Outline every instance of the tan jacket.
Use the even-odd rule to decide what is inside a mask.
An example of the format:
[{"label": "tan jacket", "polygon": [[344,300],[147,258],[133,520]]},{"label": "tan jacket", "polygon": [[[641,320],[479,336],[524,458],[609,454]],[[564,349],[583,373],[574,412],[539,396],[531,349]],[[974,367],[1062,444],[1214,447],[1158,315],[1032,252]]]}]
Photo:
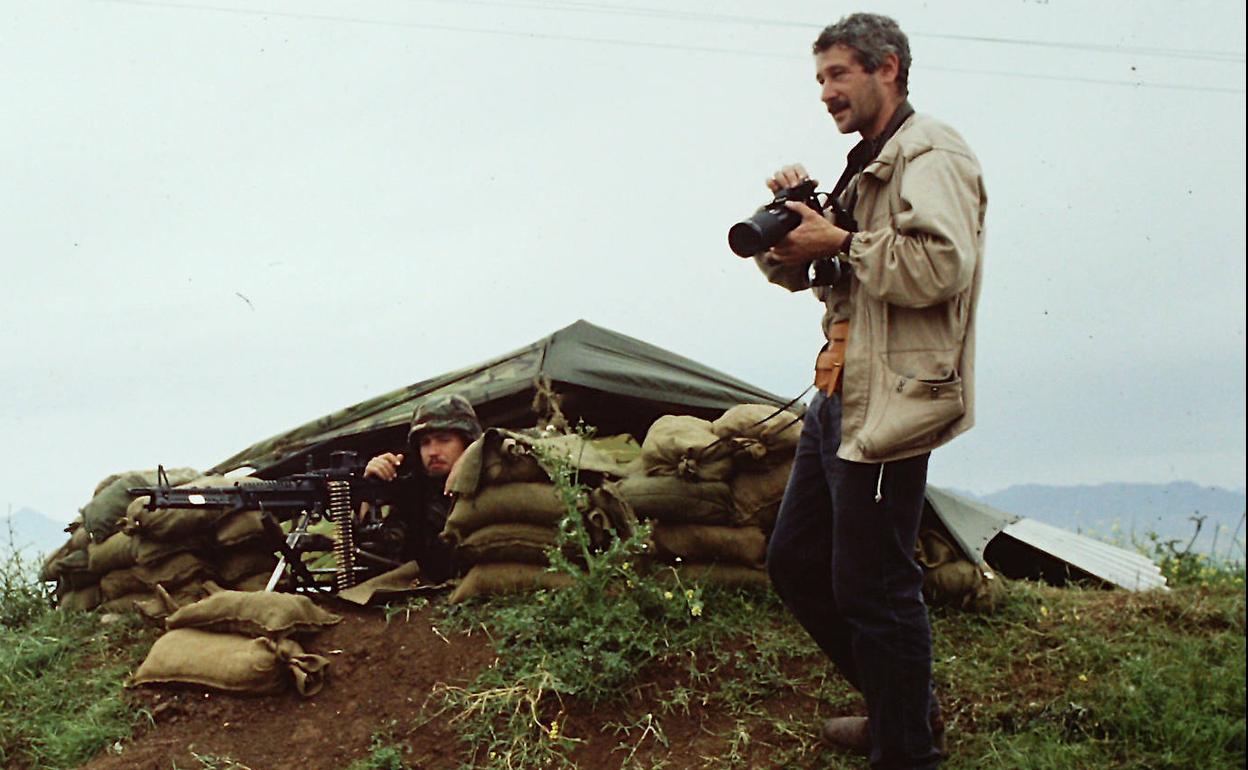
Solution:
[{"label": "tan jacket", "polygon": [[[837,455],[849,461],[879,463],[926,453],[971,428],[974,418],[973,372],[975,311],[981,285],[986,197],[978,160],[958,133],[932,117],[916,114],[907,119],[860,176],[854,216],[860,228],[854,237],[848,258],[855,274],[846,288],[814,287],[814,293],[825,305],[824,330],[835,320],[850,319],[850,333],[843,380],[842,442]],[[806,267],[781,265],[768,254],[756,259],[768,279],[793,291],[810,288]]]}]

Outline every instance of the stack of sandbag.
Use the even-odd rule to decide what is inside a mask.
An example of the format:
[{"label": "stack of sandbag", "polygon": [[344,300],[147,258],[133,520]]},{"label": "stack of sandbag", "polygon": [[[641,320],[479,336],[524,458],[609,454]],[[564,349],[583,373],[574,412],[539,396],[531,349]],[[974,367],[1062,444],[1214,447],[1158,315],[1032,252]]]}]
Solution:
[{"label": "stack of sandbag", "polygon": [[656,558],[678,567],[683,580],[736,584],[767,584],[764,563],[766,551],[766,534],[753,510],[739,505],[733,493],[734,457],[745,449],[736,435],[717,435],[711,422],[692,416],[665,415],[654,422],[642,443],[640,471],[608,487],[627,503],[638,519],[651,521]]},{"label": "stack of sandbag", "polygon": [[[562,500],[540,458],[563,457],[576,466],[580,481],[595,483],[621,475],[624,465],[637,451],[630,452],[627,438],[589,439],[574,435],[543,436],[490,428],[468,447],[447,482],[447,491],[456,497],[441,537],[456,546],[457,558],[471,567],[449,599],[453,603],[476,597],[567,584],[568,576],[549,572],[547,551],[558,543],[558,526],[567,514],[569,503]],[[596,485],[586,497],[571,503],[574,510],[573,526],[588,527],[592,540],[601,542],[630,526],[626,508]]]},{"label": "stack of sandbag", "polygon": [[[151,486],[157,483],[158,471],[129,471],[110,475],[97,484],[91,499],[80,511],[80,515],[67,529],[70,533],[70,539],[44,562],[40,578],[46,582],[56,581],[58,606],[64,609],[90,610],[104,604],[111,598],[104,595],[103,580],[106,573],[115,566],[112,556],[115,549],[110,548],[104,564],[97,558],[92,558],[97,548],[118,532],[127,509],[134,496],[129,493],[129,488]],[[183,483],[199,475],[193,469],[173,469],[166,472],[171,483]],[[130,543],[123,550],[127,555],[120,558],[127,566],[134,566]]]},{"label": "stack of sandbag", "polygon": [[[220,507],[189,509],[147,510],[148,498],[130,495],[129,488],[156,485],[156,471],[134,471],[105,478],[73,526],[70,540],[45,563],[41,578],[57,581],[58,606],[65,609],[137,610],[159,618],[170,612],[169,596],[175,605],[194,601],[205,596],[204,581],[212,579],[231,587],[252,590],[263,588],[276,564],[273,548],[257,511],[230,512]],[[175,486],[227,486],[236,482],[217,476],[203,476],[190,469],[168,470],[168,482]]]},{"label": "stack of sandbag", "polygon": [[926,527],[921,529],[916,544],[916,560],[924,570],[923,589],[924,598],[929,606],[950,606],[971,612],[988,613],[995,611],[1005,597],[1006,589],[1002,578],[986,565],[976,565],[962,556],[945,535],[935,529]]},{"label": "stack of sandbag", "polygon": [[56,595],[58,606],[65,609],[82,610],[92,609],[100,604],[99,575],[89,571],[88,547],[91,541],[80,517],[65,529],[70,534],[69,538],[62,546],[47,557],[42,564],[39,577],[42,582],[56,582]]},{"label": "stack of sandbag", "polygon": [[[122,533],[136,542],[136,568],[145,567],[145,554],[177,554],[187,578],[170,577],[175,587],[209,578],[229,588],[254,591],[263,589],[276,565],[275,545],[264,525],[262,512],[253,510],[233,511],[223,507],[149,509],[147,497],[141,497],[132,501],[122,522]],[[225,487],[255,483],[258,479],[199,476],[182,485],[188,487]],[[199,598],[203,591],[197,588],[174,597],[181,603],[187,598]],[[171,589],[166,580],[158,580],[167,589]]]},{"label": "stack of sandbag", "polygon": [[191,684],[233,693],[268,694],[280,692],[293,683],[300,695],[312,696],[322,689],[330,660],[307,652],[294,637],[311,635],[341,621],[341,617],[319,608],[305,595],[219,590],[212,586],[210,596],[180,608],[166,619],[167,632],[156,641],[144,662],[130,679],[130,686],[149,684]]},{"label": "stack of sandbag", "polygon": [[733,472],[730,484],[735,503],[746,519],[758,525],[769,535],[774,526],[793,461],[802,426],[801,416],[763,404],[743,404],[731,408],[711,424],[711,430],[719,440],[731,443],[734,447]]}]

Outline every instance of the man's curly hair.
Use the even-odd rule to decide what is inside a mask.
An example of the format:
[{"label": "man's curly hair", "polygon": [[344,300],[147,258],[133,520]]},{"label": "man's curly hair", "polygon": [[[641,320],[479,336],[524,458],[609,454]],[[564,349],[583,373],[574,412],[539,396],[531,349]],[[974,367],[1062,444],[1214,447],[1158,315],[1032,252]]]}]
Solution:
[{"label": "man's curly hair", "polygon": [[867,13],[856,13],[845,17],[824,29],[813,44],[813,53],[819,54],[839,44],[854,51],[858,62],[867,73],[875,72],[882,64],[887,54],[894,54],[898,57],[899,68],[896,82],[899,94],[908,95],[908,71],[912,60],[907,37],[894,19],[883,15]]}]

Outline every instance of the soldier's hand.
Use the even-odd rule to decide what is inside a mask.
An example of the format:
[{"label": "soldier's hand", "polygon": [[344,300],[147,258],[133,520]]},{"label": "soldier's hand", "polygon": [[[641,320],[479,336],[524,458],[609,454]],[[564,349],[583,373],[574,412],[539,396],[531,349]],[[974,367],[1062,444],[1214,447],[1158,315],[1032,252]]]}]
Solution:
[{"label": "soldier's hand", "polygon": [[766,184],[773,194],[784,188],[794,187],[809,178],[809,174],[801,164],[793,164],[784,167],[775,173],[772,178],[766,180]]},{"label": "soldier's hand", "polygon": [[370,459],[366,466],[363,474],[364,478],[374,477],[384,481],[392,481],[397,477],[399,468],[404,458],[404,454],[384,453]]}]

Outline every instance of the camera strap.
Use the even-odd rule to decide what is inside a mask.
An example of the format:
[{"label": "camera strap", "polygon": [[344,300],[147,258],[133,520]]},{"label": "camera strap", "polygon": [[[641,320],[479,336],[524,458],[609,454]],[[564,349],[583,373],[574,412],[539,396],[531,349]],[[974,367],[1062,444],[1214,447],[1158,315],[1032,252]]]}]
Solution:
[{"label": "camera strap", "polygon": [[[883,147],[896,133],[904,122],[916,112],[908,100],[904,100],[896,109],[882,132],[873,139],[863,139],[848,152],[846,166],[831,193],[831,199],[841,205],[851,221],[858,196],[858,185],[853,183],[866,167],[876,159]],[[849,193],[848,197],[843,197],[848,188]],[[853,231],[858,230],[855,222]]]},{"label": "camera strap", "polygon": [[[813,383],[792,399],[765,417],[758,420],[746,427],[746,430],[762,425],[783,413],[805,396],[814,387]],[[719,438],[701,450],[702,457],[708,456],[711,450],[722,443],[736,437],[732,436],[725,436]],[[789,427],[803,419],[803,415],[799,414],[787,423],[776,433],[781,433]]]}]

